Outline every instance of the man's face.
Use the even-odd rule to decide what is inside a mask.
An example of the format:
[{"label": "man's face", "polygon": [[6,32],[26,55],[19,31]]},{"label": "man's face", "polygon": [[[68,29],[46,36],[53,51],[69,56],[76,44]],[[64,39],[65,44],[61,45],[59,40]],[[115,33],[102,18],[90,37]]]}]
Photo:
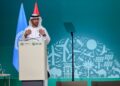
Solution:
[{"label": "man's face", "polygon": [[39,22],[39,18],[34,18],[36,19],[32,19],[31,22],[34,27],[38,27]]}]

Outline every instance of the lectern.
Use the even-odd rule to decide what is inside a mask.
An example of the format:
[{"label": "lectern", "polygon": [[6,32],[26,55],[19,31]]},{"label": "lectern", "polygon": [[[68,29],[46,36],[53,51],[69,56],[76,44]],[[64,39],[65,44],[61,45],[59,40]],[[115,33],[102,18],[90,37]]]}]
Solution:
[{"label": "lectern", "polygon": [[31,81],[46,80],[47,78],[47,49],[45,41],[28,40],[29,41],[19,41],[19,80],[24,81]]}]

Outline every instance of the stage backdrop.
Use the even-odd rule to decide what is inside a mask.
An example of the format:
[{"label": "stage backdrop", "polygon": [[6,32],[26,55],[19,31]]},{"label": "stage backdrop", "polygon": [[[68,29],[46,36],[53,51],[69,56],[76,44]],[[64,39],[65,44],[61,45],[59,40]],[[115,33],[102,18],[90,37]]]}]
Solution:
[{"label": "stage backdrop", "polygon": [[[43,20],[43,26],[47,29],[49,34],[51,38],[51,42],[48,46],[48,62],[49,60],[51,79],[59,80],[64,79],[68,80],[67,79],[71,78],[71,44],[71,38],[70,33],[67,32],[64,26],[65,21],[66,22],[70,22],[74,25],[75,31],[74,36],[75,58],[74,56],[75,62],[75,77],[76,79],[87,78],[120,78],[120,44],[120,5],[120,1],[116,0],[61,0],[51,0],[53,1],[47,0],[49,1],[40,0],[38,3],[40,14]],[[18,74],[12,64],[13,56],[14,43],[15,39],[17,24],[19,11],[22,0],[10,0],[12,1],[5,0],[1,0],[0,3],[0,28],[1,26],[0,33],[0,63],[5,73],[10,73],[12,76],[12,78],[18,78]],[[23,2],[27,19],[28,22],[29,18],[33,10],[34,6],[36,0],[26,1],[28,0],[24,1]]]}]

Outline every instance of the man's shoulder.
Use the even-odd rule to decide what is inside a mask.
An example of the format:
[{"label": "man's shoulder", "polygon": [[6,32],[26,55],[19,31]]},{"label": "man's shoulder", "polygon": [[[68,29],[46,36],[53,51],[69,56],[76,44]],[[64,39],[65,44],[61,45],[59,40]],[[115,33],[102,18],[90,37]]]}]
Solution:
[{"label": "man's shoulder", "polygon": [[24,29],[26,30],[31,29],[31,26],[28,26]]},{"label": "man's shoulder", "polygon": [[40,29],[46,30],[46,28],[42,26],[39,26],[39,30]]}]

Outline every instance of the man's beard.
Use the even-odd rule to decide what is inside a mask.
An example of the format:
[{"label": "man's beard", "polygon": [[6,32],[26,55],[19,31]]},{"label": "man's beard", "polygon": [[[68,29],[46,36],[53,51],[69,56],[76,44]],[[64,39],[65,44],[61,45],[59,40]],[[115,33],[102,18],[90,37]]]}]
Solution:
[{"label": "man's beard", "polygon": [[32,26],[37,27],[38,27],[39,24],[37,23],[32,23]]}]

